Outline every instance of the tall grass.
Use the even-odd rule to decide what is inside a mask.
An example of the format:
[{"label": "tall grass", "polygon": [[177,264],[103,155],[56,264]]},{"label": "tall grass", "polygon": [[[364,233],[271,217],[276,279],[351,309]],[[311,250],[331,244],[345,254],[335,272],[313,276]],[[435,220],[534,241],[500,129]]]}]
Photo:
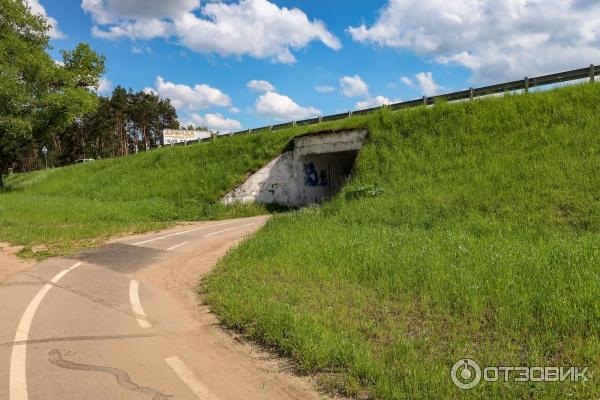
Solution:
[{"label": "tall grass", "polygon": [[[302,372],[318,372],[327,388],[355,396],[379,399],[503,398],[600,398],[600,176],[600,86],[584,85],[540,93],[510,96],[396,112],[381,112],[369,119],[370,138],[358,158],[356,168],[344,190],[331,203],[275,217],[262,231],[228,255],[205,283],[208,301],[227,324],[296,360]],[[484,383],[471,391],[460,391],[450,381],[450,367],[462,357],[471,357],[484,366],[590,366],[592,379],[586,383]]]}]

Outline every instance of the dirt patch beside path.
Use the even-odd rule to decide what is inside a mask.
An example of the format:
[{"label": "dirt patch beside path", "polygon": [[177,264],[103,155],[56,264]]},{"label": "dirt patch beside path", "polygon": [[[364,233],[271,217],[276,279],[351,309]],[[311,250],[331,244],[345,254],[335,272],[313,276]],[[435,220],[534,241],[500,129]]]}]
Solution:
[{"label": "dirt patch beside path", "polygon": [[15,255],[22,247],[13,246],[7,243],[0,242],[0,284],[15,275],[29,268],[35,264],[35,262],[22,259]]}]

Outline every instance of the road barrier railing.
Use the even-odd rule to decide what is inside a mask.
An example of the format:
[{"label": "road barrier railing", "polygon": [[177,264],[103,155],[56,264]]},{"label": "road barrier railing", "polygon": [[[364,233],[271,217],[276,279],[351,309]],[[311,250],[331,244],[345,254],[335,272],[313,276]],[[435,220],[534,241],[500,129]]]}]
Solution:
[{"label": "road barrier railing", "polygon": [[465,90],[398,103],[371,108],[352,111],[333,115],[323,116],[297,121],[292,121],[284,123],[245,130],[232,133],[232,135],[249,133],[261,131],[275,131],[296,126],[314,125],[323,122],[341,120],[356,115],[364,115],[386,108],[393,110],[397,110],[416,107],[424,105],[432,105],[441,100],[448,102],[471,100],[475,98],[508,93],[522,90],[527,92],[532,88],[585,79],[589,79],[591,82],[595,82],[595,77],[600,74],[600,67],[592,64],[589,67],[535,77],[526,77],[521,80],[497,84],[476,88],[470,88]]}]

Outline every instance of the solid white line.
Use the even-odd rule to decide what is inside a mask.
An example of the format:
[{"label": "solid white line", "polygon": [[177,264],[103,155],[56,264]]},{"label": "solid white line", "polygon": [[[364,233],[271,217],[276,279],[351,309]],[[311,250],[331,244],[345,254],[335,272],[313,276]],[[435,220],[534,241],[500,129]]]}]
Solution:
[{"label": "solid white line", "polygon": [[177,357],[173,357],[165,359],[166,363],[170,366],[179,377],[199,399],[204,400],[215,400],[218,398],[198,381],[191,370]]},{"label": "solid white line", "polygon": [[137,322],[141,328],[149,328],[151,327],[150,323],[146,319],[146,315],[141,304],[139,296],[139,282],[135,280],[131,280],[130,285],[129,294],[133,312],[138,315],[144,318],[137,318]]},{"label": "solid white line", "polygon": [[250,226],[255,225],[255,223],[250,223],[252,224],[248,224],[234,227],[226,229],[208,234],[204,235],[204,237],[209,237],[222,233]]},{"label": "solid white line", "polygon": [[10,400],[28,400],[26,373],[26,343],[34,316],[41,302],[53,286],[55,284],[67,274],[81,265],[80,261],[68,269],[64,270],[59,273],[47,284],[41,289],[31,301],[25,311],[18,325],[14,341],[16,343],[20,343],[13,346],[10,365]]},{"label": "solid white line", "polygon": [[165,250],[169,251],[172,251],[189,243],[190,242],[186,241],[181,243],[180,243],[176,245],[170,247]]},{"label": "solid white line", "polygon": [[136,246],[156,241],[171,237],[180,235],[188,233],[194,232],[205,229],[209,229],[213,227],[224,226],[222,225],[227,225],[239,222],[240,221],[233,221],[229,222],[211,225],[180,232],[175,233],[143,241],[131,244],[135,246]]}]

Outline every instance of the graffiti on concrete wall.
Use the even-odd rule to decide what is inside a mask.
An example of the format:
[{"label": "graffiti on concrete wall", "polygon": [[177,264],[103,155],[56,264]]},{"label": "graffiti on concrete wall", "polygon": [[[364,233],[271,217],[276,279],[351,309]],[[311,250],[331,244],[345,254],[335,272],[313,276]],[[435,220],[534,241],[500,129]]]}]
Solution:
[{"label": "graffiti on concrete wall", "polygon": [[309,187],[326,186],[328,185],[328,179],[327,174],[325,170],[317,171],[315,166],[313,162],[308,163],[304,165],[304,170],[305,174],[304,185]]}]

